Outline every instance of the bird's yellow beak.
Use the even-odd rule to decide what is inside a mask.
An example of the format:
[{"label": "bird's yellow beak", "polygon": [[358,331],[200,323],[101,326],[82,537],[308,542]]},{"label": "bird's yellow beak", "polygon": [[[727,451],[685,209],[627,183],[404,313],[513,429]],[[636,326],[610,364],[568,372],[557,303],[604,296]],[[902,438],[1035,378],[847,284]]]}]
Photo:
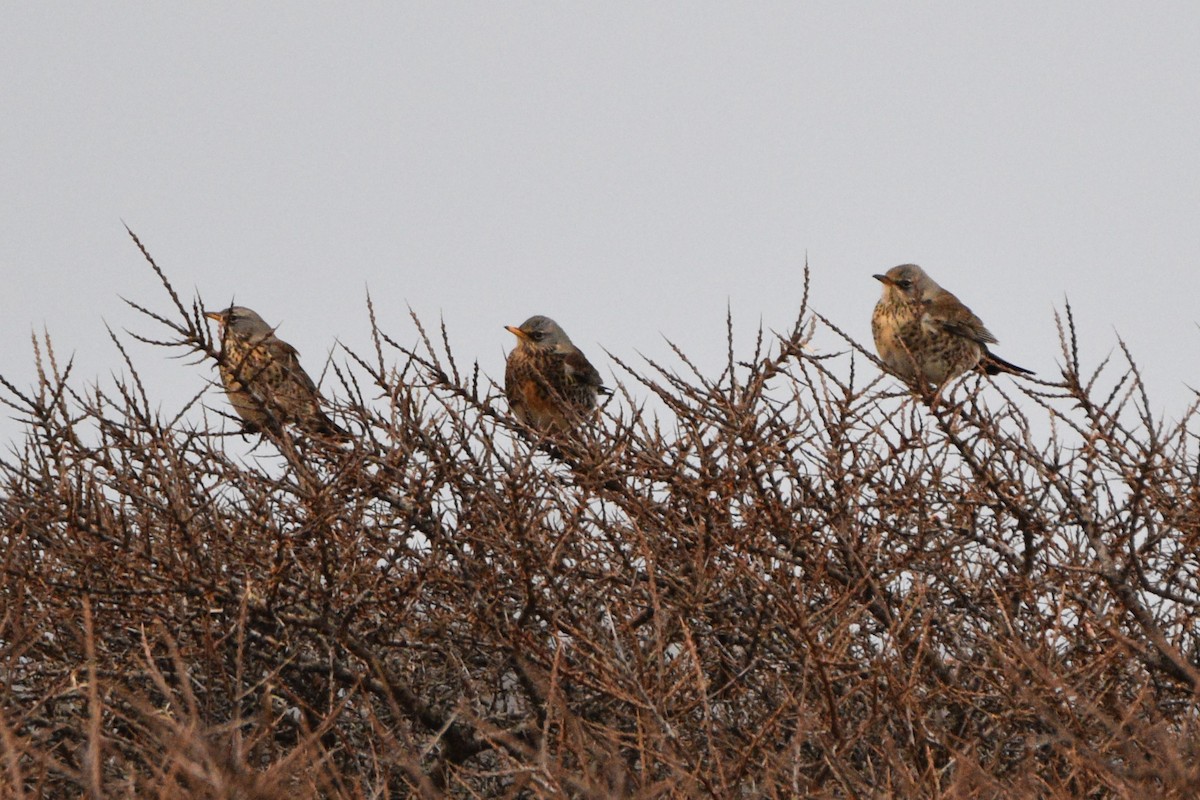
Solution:
[{"label": "bird's yellow beak", "polygon": [[894,281],[886,275],[880,274],[876,274],[872,276],[877,280],[889,286],[894,285]]},{"label": "bird's yellow beak", "polygon": [[530,337],[525,331],[515,326],[508,325],[504,328],[522,340],[528,340]]},{"label": "bird's yellow beak", "polygon": [[221,312],[213,312],[205,311],[203,313],[204,317],[215,321],[222,322],[224,321],[224,314]]}]

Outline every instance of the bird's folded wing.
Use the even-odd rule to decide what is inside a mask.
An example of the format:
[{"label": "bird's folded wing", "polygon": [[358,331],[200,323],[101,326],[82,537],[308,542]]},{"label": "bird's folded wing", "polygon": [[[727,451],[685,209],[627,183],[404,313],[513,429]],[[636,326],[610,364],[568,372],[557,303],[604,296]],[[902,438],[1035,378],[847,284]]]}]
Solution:
[{"label": "bird's folded wing", "polygon": [[280,365],[286,373],[299,383],[313,397],[317,397],[317,389],[311,378],[300,365],[298,352],[292,345],[277,339],[271,343],[272,355],[276,363]]},{"label": "bird's folded wing", "polygon": [[579,350],[564,355],[564,367],[566,376],[571,382],[592,386],[602,390],[602,378],[594,367]]},{"label": "bird's folded wing", "polygon": [[953,295],[948,292],[932,300],[925,301],[925,320],[939,326],[952,334],[973,340],[981,344],[997,343],[997,339],[984,325],[981,320]]}]

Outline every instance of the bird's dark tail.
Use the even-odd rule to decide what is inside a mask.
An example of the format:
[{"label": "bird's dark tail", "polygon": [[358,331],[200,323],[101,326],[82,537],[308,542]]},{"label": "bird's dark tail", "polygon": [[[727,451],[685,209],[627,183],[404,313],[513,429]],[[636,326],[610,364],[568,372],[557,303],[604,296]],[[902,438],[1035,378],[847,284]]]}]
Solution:
[{"label": "bird's dark tail", "polygon": [[351,434],[336,424],[326,415],[320,411],[317,416],[313,419],[309,431],[325,438],[339,444],[350,441],[352,438]]},{"label": "bird's dark tail", "polygon": [[1031,375],[1035,374],[1034,372],[1006,361],[985,349],[982,365],[986,373],[990,375],[994,375],[1002,373]]}]

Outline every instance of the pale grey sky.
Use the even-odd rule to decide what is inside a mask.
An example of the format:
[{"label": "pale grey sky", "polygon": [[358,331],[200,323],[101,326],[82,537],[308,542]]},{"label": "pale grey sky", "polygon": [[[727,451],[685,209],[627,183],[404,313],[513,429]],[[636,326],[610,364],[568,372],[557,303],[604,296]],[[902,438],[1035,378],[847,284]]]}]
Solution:
[{"label": "pale grey sky", "polygon": [[[0,268],[5,276],[0,374],[22,386],[35,381],[29,331],[47,326],[61,353],[76,353],[78,376],[102,378],[122,365],[102,323],[157,333],[120,302],[119,294],[166,310],[163,294],[122,228],[123,219],[138,233],[180,289],[220,306],[232,298],[259,311],[317,372],[336,339],[366,350],[365,290],[372,291],[385,330],[412,342],[406,303],[431,324],[444,314],[457,355],[500,380],[511,337],[501,328],[539,312],[555,317],[609,379],[611,367],[602,350],[667,359],[664,334],[708,366],[724,357],[724,309],[730,304],[747,354],[756,324],[784,330],[796,315],[807,253],[815,307],[869,346],[869,315],[880,290],[870,274],[915,261],[976,311],[1002,342],[996,352],[1051,379],[1058,371],[1053,309],[1070,296],[1091,364],[1125,337],[1143,366],[1154,401],[1169,415],[1182,410],[1200,379],[1200,273],[1200,8],[1193,3],[934,3],[424,3],[27,4],[7,8],[0,31]],[[132,351],[146,384],[171,411],[213,375],[138,345]],[[16,425],[0,419],[0,439],[12,438]]]}]

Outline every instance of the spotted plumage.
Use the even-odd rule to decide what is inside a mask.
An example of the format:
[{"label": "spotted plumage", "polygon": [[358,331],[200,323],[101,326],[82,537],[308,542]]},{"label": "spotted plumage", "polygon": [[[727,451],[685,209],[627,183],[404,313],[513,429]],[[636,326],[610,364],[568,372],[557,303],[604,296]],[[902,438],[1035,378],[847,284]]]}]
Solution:
[{"label": "spotted plumage", "polygon": [[595,408],[598,395],[611,393],[603,385],[598,372],[556,322],[544,316],[533,316],[519,326],[505,326],[517,339],[517,345],[508,355],[505,378],[505,390],[511,411],[520,421],[543,433],[557,434],[570,432]]},{"label": "spotted plumage", "polygon": [[292,346],[275,336],[274,330],[254,311],[239,305],[217,312],[205,312],[205,316],[216,321],[221,329],[221,349],[218,370],[229,399],[247,431],[280,434],[284,425],[292,425],[308,434],[344,441],[350,436],[329,419],[321,407],[321,398],[312,380],[300,365],[297,351]]},{"label": "spotted plumage", "polygon": [[883,275],[874,275],[884,286],[881,298],[875,307],[872,319],[872,330],[878,353],[890,372],[911,384],[941,386],[979,364],[989,375],[1003,372],[1029,374],[1033,372],[1003,360],[991,353],[987,345],[998,342],[977,316],[954,295],[941,287],[917,265],[905,264],[893,268]]}]

